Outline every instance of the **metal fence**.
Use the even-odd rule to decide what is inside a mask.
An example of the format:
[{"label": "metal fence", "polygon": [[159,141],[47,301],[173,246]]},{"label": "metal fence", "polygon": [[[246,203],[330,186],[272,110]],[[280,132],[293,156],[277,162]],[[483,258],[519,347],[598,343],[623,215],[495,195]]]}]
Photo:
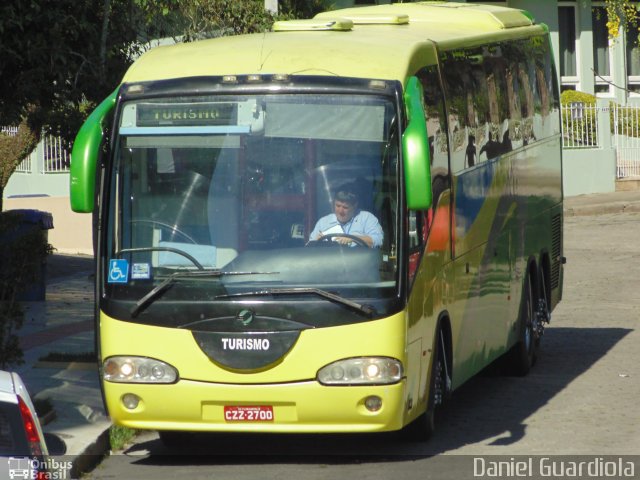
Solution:
[{"label": "metal fence", "polygon": [[[41,173],[47,174],[64,173],[68,173],[70,164],[70,154],[64,146],[60,138],[49,135],[43,133],[41,141],[37,148],[18,165],[15,171],[22,173],[31,173],[34,160],[37,165],[41,165]],[[0,132],[13,136],[17,135],[18,127],[0,127]]]},{"label": "metal fence", "polygon": [[[605,107],[601,107],[579,103],[573,103],[569,105],[563,105],[561,110],[562,116],[562,140],[564,149],[609,148],[613,148],[616,153],[616,178],[640,177],[640,106],[620,106],[616,104]],[[607,141],[605,146],[601,145],[602,139],[601,133],[611,134],[611,142]]]},{"label": "metal fence", "polygon": [[616,164],[617,178],[635,177],[640,175],[640,107],[625,107],[615,105],[612,112],[613,133],[612,144],[616,151]]},{"label": "metal fence", "polygon": [[18,128],[19,127],[0,127],[0,132],[4,133],[11,136],[15,136],[17,134]]},{"label": "metal fence", "polygon": [[599,127],[598,122],[598,115],[599,107],[588,105],[581,103],[571,103],[573,104],[561,106],[562,118],[562,132],[563,148],[571,149],[586,148],[598,148],[598,131]]},{"label": "metal fence", "polygon": [[43,173],[64,173],[69,172],[70,162],[70,154],[64,147],[61,139],[50,135],[44,135],[43,146]]}]

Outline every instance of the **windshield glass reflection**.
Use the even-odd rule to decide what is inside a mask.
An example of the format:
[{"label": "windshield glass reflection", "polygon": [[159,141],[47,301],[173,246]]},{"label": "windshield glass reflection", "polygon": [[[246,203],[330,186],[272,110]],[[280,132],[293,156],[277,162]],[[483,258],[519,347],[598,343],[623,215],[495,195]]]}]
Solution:
[{"label": "windshield glass reflection", "polygon": [[[323,289],[347,297],[372,297],[396,294],[397,143],[393,104],[386,99],[370,96],[322,95],[270,95],[167,99],[124,104],[119,126],[116,158],[117,178],[112,182],[106,281],[108,296],[137,300],[176,271],[217,271],[223,275],[182,276],[175,282],[207,290],[207,295],[234,295],[267,287],[290,288],[303,287]],[[166,295],[172,295],[177,288],[173,286]]]}]

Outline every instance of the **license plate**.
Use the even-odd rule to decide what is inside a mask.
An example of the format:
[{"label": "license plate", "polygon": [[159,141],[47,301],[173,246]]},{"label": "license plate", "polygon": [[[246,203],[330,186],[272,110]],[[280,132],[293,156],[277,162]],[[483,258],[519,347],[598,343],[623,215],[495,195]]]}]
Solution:
[{"label": "license plate", "polygon": [[274,420],[273,406],[224,406],[224,417],[226,422],[266,422]]}]

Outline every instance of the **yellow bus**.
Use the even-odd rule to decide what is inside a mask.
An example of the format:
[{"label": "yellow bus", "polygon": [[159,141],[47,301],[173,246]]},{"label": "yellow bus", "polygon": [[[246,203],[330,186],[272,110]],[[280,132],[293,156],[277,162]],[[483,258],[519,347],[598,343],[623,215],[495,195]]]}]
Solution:
[{"label": "yellow bus", "polygon": [[534,363],[543,328],[562,295],[563,261],[562,171],[558,93],[547,28],[519,9],[459,3],[417,2],[330,11],[307,20],[277,22],[270,33],[221,38],[152,49],[134,63],[112,95],[99,105],[79,132],[71,154],[71,205],[77,212],[97,212],[97,345],[102,389],[107,410],[115,424],[158,431],[167,444],[177,441],[181,432],[374,432],[406,430],[427,439],[434,428],[434,414],[454,390],[498,358],[516,374],[526,374]]}]

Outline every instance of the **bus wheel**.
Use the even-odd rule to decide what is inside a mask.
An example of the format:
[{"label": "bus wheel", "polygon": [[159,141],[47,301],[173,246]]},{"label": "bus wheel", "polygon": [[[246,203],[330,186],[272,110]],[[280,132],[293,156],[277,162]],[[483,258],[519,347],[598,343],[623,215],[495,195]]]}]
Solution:
[{"label": "bus wheel", "polygon": [[422,415],[405,428],[406,438],[413,441],[428,441],[435,431],[436,410],[441,407],[444,401],[447,386],[446,382],[447,376],[447,370],[445,362],[445,353],[443,350],[443,339],[442,330],[438,330],[437,338],[435,344],[433,361],[431,367],[429,394],[427,409]]},{"label": "bus wheel", "polygon": [[513,374],[520,376],[527,375],[536,360],[536,348],[538,344],[538,333],[535,329],[535,297],[531,280],[529,275],[527,275],[524,286],[518,323],[519,333],[519,339],[512,352],[512,362],[510,362]]},{"label": "bus wheel", "polygon": [[536,316],[534,323],[534,329],[536,344],[536,349],[540,344],[541,338],[544,333],[545,323],[549,325],[551,318],[550,303],[549,293],[547,289],[547,283],[544,269],[539,270],[540,295],[537,302]]}]

